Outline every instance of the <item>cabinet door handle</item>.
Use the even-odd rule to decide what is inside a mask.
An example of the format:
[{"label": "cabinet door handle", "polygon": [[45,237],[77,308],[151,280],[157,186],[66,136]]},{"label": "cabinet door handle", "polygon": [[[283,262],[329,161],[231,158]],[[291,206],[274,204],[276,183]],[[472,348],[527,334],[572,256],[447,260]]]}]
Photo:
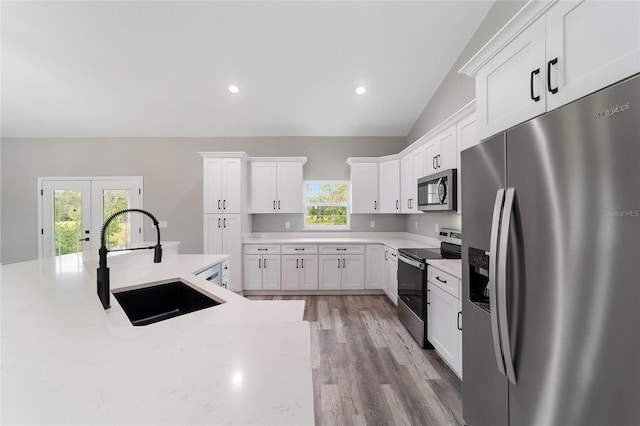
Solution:
[{"label": "cabinet door handle", "polygon": [[281,208],[281,202],[282,201],[278,200],[278,210],[282,209]]},{"label": "cabinet door handle", "polygon": [[222,209],[221,208],[221,200],[218,200],[218,210]]},{"label": "cabinet door handle", "polygon": [[306,249],[304,248],[294,248],[295,251],[303,251]]},{"label": "cabinet door handle", "polygon": [[410,206],[410,199],[407,199],[407,207],[409,210]]},{"label": "cabinet door handle", "polygon": [[378,201],[374,200],[374,210],[377,210],[377,202]]},{"label": "cabinet door handle", "polygon": [[386,249],[385,252],[384,259],[387,260],[388,260],[388,252]]},{"label": "cabinet door handle", "polygon": [[430,289],[427,289],[427,305],[430,305]]},{"label": "cabinet door handle", "polygon": [[226,218],[223,218],[223,227],[226,228]]},{"label": "cabinet door handle", "polygon": [[223,210],[226,210],[226,200],[223,200]]},{"label": "cabinet door handle", "polygon": [[462,331],[462,326],[461,321],[462,313],[460,310],[457,315],[457,326],[458,330]]},{"label": "cabinet door handle", "polygon": [[536,102],[540,101],[540,96],[535,96],[534,93],[534,76],[540,73],[540,68],[536,68],[538,69],[532,71],[530,77],[530,98]]},{"label": "cabinet door handle", "polygon": [[273,210],[276,210],[276,202],[274,199],[273,204]]},{"label": "cabinet door handle", "polygon": [[345,268],[346,267],[345,263],[345,259],[343,257],[342,262],[342,268]]},{"label": "cabinet door handle", "polygon": [[340,263],[341,259],[339,258],[336,260],[338,261],[337,266],[338,269],[340,269],[341,261]]},{"label": "cabinet door handle", "polygon": [[552,66],[557,64],[558,60],[557,56],[556,58],[553,59],[547,62],[547,87],[548,91],[554,94],[558,92],[558,87],[552,88],[551,85],[551,68]]},{"label": "cabinet door handle", "polygon": [[296,268],[299,269],[299,259],[296,259]]},{"label": "cabinet door handle", "polygon": [[262,260],[260,257],[259,261],[259,265],[258,266],[260,270],[262,267]]},{"label": "cabinet door handle", "polygon": [[221,228],[221,220],[222,219],[218,218],[218,228]]},{"label": "cabinet door handle", "polygon": [[432,168],[435,169],[436,169],[436,159],[435,155],[432,159]]},{"label": "cabinet door handle", "polygon": [[267,268],[267,259],[265,259],[267,258],[263,259],[263,268]]},{"label": "cabinet door handle", "polygon": [[396,200],[395,207],[396,205],[396,210],[399,210],[399,200]]},{"label": "cabinet door handle", "polygon": [[256,250],[261,251],[268,251],[268,249],[266,248],[259,248]]},{"label": "cabinet door handle", "polygon": [[438,276],[434,277],[439,281],[446,284],[447,282],[447,281],[442,279]]},{"label": "cabinet door handle", "polygon": [[303,270],[304,266],[304,260],[302,257],[301,262],[301,267]]},{"label": "cabinet door handle", "polygon": [[346,248],[336,248],[337,251],[345,251],[348,249]]}]

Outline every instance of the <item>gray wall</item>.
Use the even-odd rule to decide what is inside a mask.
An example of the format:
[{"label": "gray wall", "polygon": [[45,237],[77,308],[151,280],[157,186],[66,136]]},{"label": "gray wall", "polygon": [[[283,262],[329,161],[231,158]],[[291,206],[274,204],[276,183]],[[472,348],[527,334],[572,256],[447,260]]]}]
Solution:
[{"label": "gray wall", "polygon": [[[308,162],[304,168],[305,179],[349,179],[349,173],[346,158],[352,156],[381,156],[399,152],[404,146],[405,138],[284,137],[280,138],[176,138],[50,139],[3,138],[1,145],[1,207],[2,263],[10,263],[37,258],[38,237],[37,228],[37,177],[48,177],[141,175],[144,179],[144,207],[155,214],[158,219],[168,221],[168,227],[162,234],[163,240],[179,240],[181,253],[201,253],[203,241],[202,199],[202,160],[197,151],[243,151],[253,156],[308,156]],[[254,226],[257,231],[284,230],[284,221],[280,218],[259,217],[254,214]],[[404,220],[401,216],[391,219],[379,219],[376,215],[376,231],[404,231]],[[368,225],[370,218],[356,219],[356,230],[362,230],[361,223]]]},{"label": "gray wall", "polygon": [[[475,98],[475,79],[462,74],[458,74],[458,70],[481,48],[525,5],[527,1],[498,0],[490,10],[457,60],[419,117],[407,136],[406,145],[408,146],[456,112]],[[406,217],[406,231],[436,238],[435,225],[460,228],[461,224],[460,215],[453,213],[427,213],[420,215],[410,215]]]}]

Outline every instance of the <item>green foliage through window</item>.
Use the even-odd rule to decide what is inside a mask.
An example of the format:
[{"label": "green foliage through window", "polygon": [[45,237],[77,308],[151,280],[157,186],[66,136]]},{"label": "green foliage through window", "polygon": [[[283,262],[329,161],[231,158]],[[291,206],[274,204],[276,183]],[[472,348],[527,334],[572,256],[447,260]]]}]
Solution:
[{"label": "green foliage through window", "polygon": [[320,227],[345,227],[349,225],[349,218],[347,210],[348,202],[348,185],[346,182],[334,181],[312,182],[310,181],[305,183],[305,226]]}]

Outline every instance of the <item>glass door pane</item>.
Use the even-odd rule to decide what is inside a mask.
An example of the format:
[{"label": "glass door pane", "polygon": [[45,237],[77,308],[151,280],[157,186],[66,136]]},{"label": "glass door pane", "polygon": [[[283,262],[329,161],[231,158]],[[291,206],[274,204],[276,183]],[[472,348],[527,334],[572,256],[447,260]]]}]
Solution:
[{"label": "glass door pane", "polygon": [[43,181],[42,188],[42,256],[48,257],[89,251],[91,247],[90,182],[86,181]]}]

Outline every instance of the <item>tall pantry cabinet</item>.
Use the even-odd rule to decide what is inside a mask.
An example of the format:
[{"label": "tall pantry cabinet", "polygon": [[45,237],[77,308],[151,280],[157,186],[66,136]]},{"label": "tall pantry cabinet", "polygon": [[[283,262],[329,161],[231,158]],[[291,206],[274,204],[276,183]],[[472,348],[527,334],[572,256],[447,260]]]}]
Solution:
[{"label": "tall pantry cabinet", "polygon": [[242,152],[199,152],[203,159],[203,187],[204,241],[203,254],[229,254],[229,281],[228,288],[239,293],[242,289],[242,231],[250,229],[250,217],[247,213],[246,204],[246,173],[247,155]]}]

